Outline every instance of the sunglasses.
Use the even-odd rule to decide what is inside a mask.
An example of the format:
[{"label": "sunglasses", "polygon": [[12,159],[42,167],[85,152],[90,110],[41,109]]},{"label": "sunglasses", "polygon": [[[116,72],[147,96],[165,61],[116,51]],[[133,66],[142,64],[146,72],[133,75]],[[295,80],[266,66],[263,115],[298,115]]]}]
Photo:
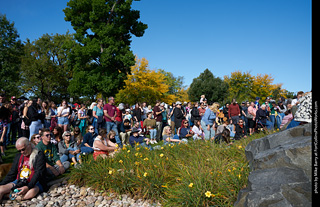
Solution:
[{"label": "sunglasses", "polygon": [[47,134],[44,136],[48,137],[51,137],[51,134]]},{"label": "sunglasses", "polygon": [[20,153],[25,151],[26,149],[26,147],[25,147],[22,149],[18,150],[19,153],[20,151]]},{"label": "sunglasses", "polygon": [[20,153],[25,151],[27,149],[25,148],[21,149],[17,151],[20,152]]},{"label": "sunglasses", "polygon": [[188,124],[188,122],[184,122],[184,124]]},{"label": "sunglasses", "polygon": [[89,130],[94,130],[94,128],[89,128]]},{"label": "sunglasses", "polygon": [[40,139],[40,136],[35,136],[34,139]]},{"label": "sunglasses", "polygon": [[67,137],[71,137],[71,135],[64,135]]}]

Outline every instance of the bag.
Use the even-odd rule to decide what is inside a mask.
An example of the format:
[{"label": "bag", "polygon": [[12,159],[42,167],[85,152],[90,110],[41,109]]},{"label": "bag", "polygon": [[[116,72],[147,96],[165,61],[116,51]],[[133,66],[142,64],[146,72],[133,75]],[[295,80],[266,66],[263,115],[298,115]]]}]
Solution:
[{"label": "bag", "polygon": [[248,113],[246,117],[249,119],[253,119],[253,115],[249,113]]},{"label": "bag", "polygon": [[103,116],[98,116],[97,123],[99,124],[103,123],[104,119],[103,120]]},{"label": "bag", "polygon": [[32,122],[31,119],[24,117],[23,120],[26,126],[30,126],[31,122]]},{"label": "bag", "polygon": [[93,116],[88,119],[88,123],[90,126],[93,122],[94,117]]}]

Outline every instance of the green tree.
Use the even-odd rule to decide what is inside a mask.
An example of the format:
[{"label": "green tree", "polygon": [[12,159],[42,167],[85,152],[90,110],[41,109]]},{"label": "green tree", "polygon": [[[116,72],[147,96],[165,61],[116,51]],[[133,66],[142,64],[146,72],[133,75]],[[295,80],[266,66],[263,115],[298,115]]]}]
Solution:
[{"label": "green tree", "polygon": [[212,72],[207,69],[204,72],[199,75],[199,77],[193,79],[193,82],[192,82],[188,91],[189,99],[192,101],[199,101],[201,95],[205,95],[209,103],[210,102],[216,102],[223,103],[223,102],[227,95],[228,86],[227,85],[222,79],[213,75]]},{"label": "green tree", "polygon": [[55,34],[57,35],[50,35],[46,34],[31,43],[29,39],[25,44],[25,54],[22,59],[21,72],[22,87],[25,93],[31,93],[43,99],[58,101],[69,96],[66,89],[68,87],[72,72],[67,65],[67,58],[70,51],[75,42],[72,35],[68,33],[64,35]]},{"label": "green tree", "polygon": [[228,84],[229,90],[228,89],[229,94],[227,98],[230,102],[234,97],[240,104],[241,101],[250,100],[251,96],[251,92],[253,87],[254,77],[248,72],[234,71],[236,72],[232,72],[230,77],[228,76],[224,76],[224,81]]},{"label": "green tree", "polygon": [[130,71],[130,66],[135,65],[135,57],[130,49],[131,38],[133,34],[137,37],[143,36],[145,30],[148,26],[139,21],[140,16],[140,12],[131,8],[133,0],[70,0],[67,4],[67,8],[64,9],[65,16],[65,20],[70,22],[76,32],[75,37],[78,43],[73,49],[72,53],[69,58],[70,67],[73,67],[73,74],[68,91],[72,94],[80,96],[85,95],[93,98],[96,94],[100,93],[104,96],[115,95],[120,88],[124,85],[123,82]]},{"label": "green tree", "polygon": [[5,93],[9,97],[13,95],[17,96],[21,93],[19,89],[19,77],[20,65],[21,61],[20,60],[23,53],[23,45],[19,39],[18,40],[19,36],[13,22],[11,22],[7,19],[5,15],[0,15],[0,93]]}]

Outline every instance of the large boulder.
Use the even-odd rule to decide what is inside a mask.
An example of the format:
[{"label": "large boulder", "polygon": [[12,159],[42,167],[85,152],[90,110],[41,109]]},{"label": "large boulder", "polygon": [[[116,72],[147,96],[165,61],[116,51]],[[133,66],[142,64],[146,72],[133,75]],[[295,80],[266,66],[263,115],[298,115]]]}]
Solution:
[{"label": "large boulder", "polygon": [[247,188],[241,190],[238,196],[238,199],[234,205],[237,207],[244,206],[252,207],[261,206],[277,206],[281,207],[288,206],[311,206],[312,176],[311,168],[312,166],[312,159],[311,155],[312,147],[312,133],[311,124],[305,124],[285,131],[269,135],[263,138],[255,140],[249,143],[245,149],[246,156],[249,162],[250,172],[248,179],[248,184]]}]

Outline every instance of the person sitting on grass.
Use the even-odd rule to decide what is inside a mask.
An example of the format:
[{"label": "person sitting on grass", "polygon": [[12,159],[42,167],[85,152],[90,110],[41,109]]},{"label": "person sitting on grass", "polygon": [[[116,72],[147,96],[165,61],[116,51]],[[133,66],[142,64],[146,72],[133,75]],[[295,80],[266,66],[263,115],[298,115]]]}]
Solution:
[{"label": "person sitting on grass", "polygon": [[74,141],[70,141],[71,137],[71,132],[69,131],[65,131],[62,136],[63,138],[63,140],[58,143],[58,149],[61,163],[62,162],[63,164],[63,162],[71,160],[74,164],[75,168],[79,161],[80,165],[81,163],[80,150],[77,146],[77,143]]},{"label": "person sitting on grass", "polygon": [[32,142],[35,146],[41,141],[41,137],[40,134],[35,134],[31,136],[31,144]]},{"label": "person sitting on grass", "polygon": [[43,129],[40,134],[42,138],[42,140],[38,143],[37,148],[44,153],[45,157],[47,172],[47,176],[48,180],[53,179],[61,174],[62,174],[68,169],[70,165],[70,161],[61,162],[58,153],[56,146],[54,145],[50,142],[51,136],[50,130],[48,129]]},{"label": "person sitting on grass", "polygon": [[197,120],[197,118],[194,122],[194,124],[192,128],[192,132],[194,132],[193,139],[196,140],[203,140],[204,138],[204,133],[202,129],[200,120]]},{"label": "person sitting on grass", "polygon": [[108,135],[111,134],[110,136],[107,136],[107,132],[105,128],[101,128],[100,130],[99,128],[99,135],[94,139],[93,146],[94,151],[93,156],[94,160],[95,160],[99,157],[103,158],[104,159],[108,157],[108,155],[112,155],[110,154],[115,151],[118,148],[117,145],[109,140],[109,138],[112,134],[114,138],[116,134],[113,130],[110,131]]},{"label": "person sitting on grass", "polygon": [[20,191],[16,195],[16,199],[21,200],[27,200],[35,197],[38,193],[42,193],[43,191],[47,189],[45,177],[46,169],[46,165],[45,156],[43,152],[39,150],[25,137],[22,137],[17,140],[16,144],[16,148],[18,151],[13,161],[11,169],[7,175],[0,184],[0,202],[5,194],[9,194],[11,190],[17,189]]},{"label": "person sitting on grass", "polygon": [[171,143],[179,143],[184,141],[180,140],[178,135],[174,135],[172,134],[172,130],[170,126],[165,126],[163,130],[162,137],[163,137],[164,145]]},{"label": "person sitting on grass", "polygon": [[119,129],[120,133],[120,137],[123,144],[128,144],[128,140],[132,129],[131,128],[130,121],[128,120],[124,120],[124,121],[120,123]]},{"label": "person sitting on grass", "polygon": [[134,146],[139,143],[142,147],[148,147],[151,151],[152,147],[148,144],[150,143],[150,139],[143,136],[139,136],[139,130],[135,129],[133,129],[130,137],[129,138],[129,142],[132,147],[136,147]]},{"label": "person sitting on grass", "polygon": [[245,125],[244,127],[244,122],[241,118],[240,120],[239,118],[238,123],[239,124],[235,125],[235,134],[234,138],[235,140],[239,140],[243,138],[247,138],[247,133]]},{"label": "person sitting on grass", "polygon": [[216,144],[218,144],[222,142],[223,141],[227,143],[228,145],[233,143],[230,140],[230,132],[229,128],[227,128],[229,124],[229,121],[227,117],[224,117],[223,120],[223,124],[218,126],[217,129],[217,130],[216,134],[214,138],[211,139],[214,140]]},{"label": "person sitting on grass", "polygon": [[84,153],[92,153],[94,152],[93,145],[94,138],[98,135],[95,134],[95,130],[93,126],[91,125],[89,125],[87,129],[88,129],[88,132],[84,135],[83,140],[81,144],[81,152]]},{"label": "person sitting on grass", "polygon": [[148,112],[147,114],[147,118],[144,120],[143,125],[146,129],[148,131],[149,131],[151,141],[149,142],[152,144],[154,144],[156,140],[157,131],[156,124],[156,119],[153,119],[152,116],[153,115],[152,112]]},{"label": "person sitting on grass", "polygon": [[190,129],[189,123],[185,118],[183,121],[182,119],[181,126],[179,131],[179,135],[180,139],[185,139],[183,138],[187,139],[192,138],[194,136],[194,132]]}]

